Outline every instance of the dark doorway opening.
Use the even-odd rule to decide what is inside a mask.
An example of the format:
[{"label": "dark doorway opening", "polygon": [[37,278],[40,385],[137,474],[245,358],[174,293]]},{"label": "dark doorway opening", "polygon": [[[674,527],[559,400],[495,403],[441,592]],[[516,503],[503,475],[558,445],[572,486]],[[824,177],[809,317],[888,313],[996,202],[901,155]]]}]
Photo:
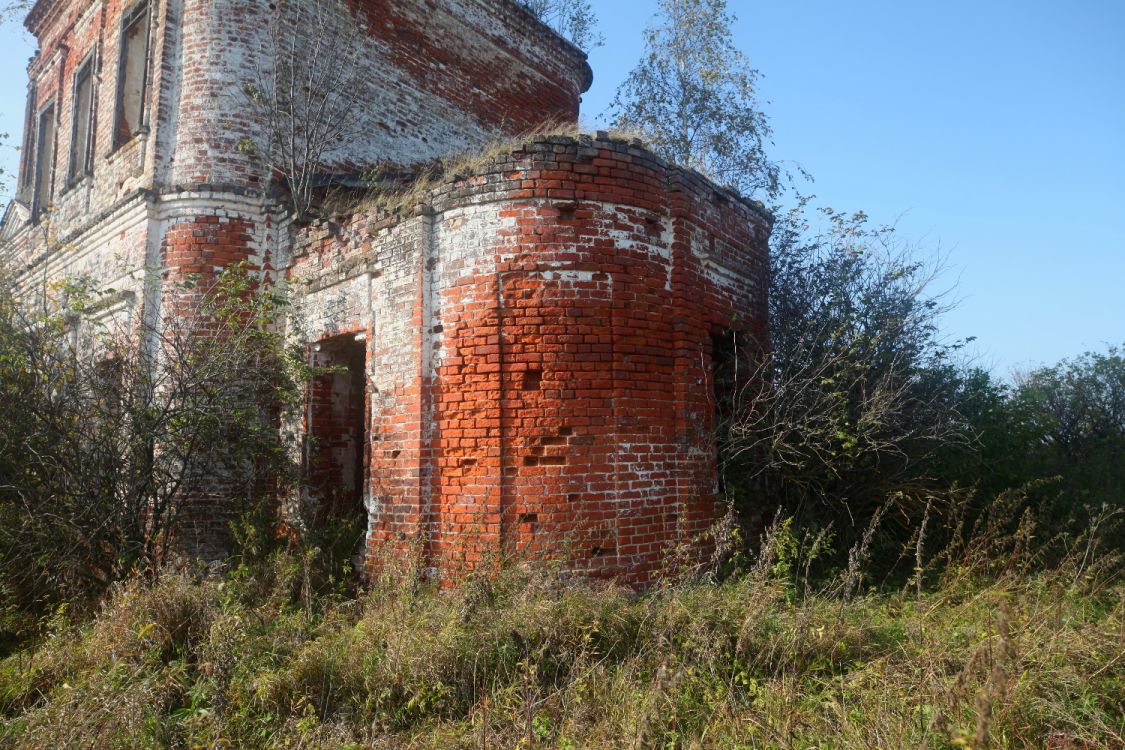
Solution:
[{"label": "dark doorway opening", "polygon": [[307,477],[311,495],[317,502],[317,521],[361,519],[365,516],[365,489],[368,473],[366,469],[369,443],[366,390],[366,343],[354,333],[327,339],[314,346],[313,357],[314,364],[329,370],[317,376],[311,385],[307,413]]},{"label": "dark doorway opening", "polygon": [[713,413],[713,426],[715,437],[716,463],[718,470],[718,490],[720,495],[726,495],[728,490],[726,465],[729,458],[732,424],[736,416],[740,388],[739,367],[739,338],[736,332],[722,331],[711,336],[711,377]]}]

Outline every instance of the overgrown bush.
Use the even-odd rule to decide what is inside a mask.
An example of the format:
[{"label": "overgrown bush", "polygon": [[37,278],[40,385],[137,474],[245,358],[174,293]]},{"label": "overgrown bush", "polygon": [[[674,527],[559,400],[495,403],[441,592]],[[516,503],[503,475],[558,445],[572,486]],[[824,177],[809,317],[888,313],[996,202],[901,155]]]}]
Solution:
[{"label": "overgrown bush", "polygon": [[154,571],[165,559],[192,507],[184,498],[194,493],[220,493],[234,518],[239,508],[273,498],[294,475],[291,453],[278,428],[278,414],[299,399],[303,366],[297,353],[287,349],[275,324],[286,303],[276,288],[257,286],[244,268],[233,268],[204,289],[189,282],[172,294],[198,294],[198,306],[191,312],[164,320],[110,315],[118,298],[114,292],[95,294],[74,282],[56,290],[56,297],[37,309],[23,304],[15,294],[0,295],[0,593],[5,604],[38,616],[64,602],[75,608],[94,603],[106,586],[134,571]]},{"label": "overgrown bush", "polygon": [[[849,548],[879,514],[887,515],[873,542],[874,560],[882,575],[908,571],[911,541],[931,516],[936,521],[960,514],[971,526],[996,503],[1016,498],[1039,519],[1041,537],[1085,526],[1104,507],[1125,512],[1125,361],[1116,348],[1032,371],[1010,386],[962,362],[963,341],[948,341],[941,332],[944,292],[935,286],[941,266],[924,262],[888,228],[872,227],[864,214],[845,215],[825,208],[815,223],[803,203],[779,219],[773,234],[769,309],[770,329],[769,354],[761,356],[761,342],[737,341],[738,355],[715,375],[727,400],[719,405],[722,469],[728,498],[749,528],[748,541],[777,508],[801,527],[836,540],[840,551]],[[1115,536],[1105,541],[1120,551],[1124,539]],[[839,556],[825,563],[844,564]]]},{"label": "overgrown bush", "polygon": [[[957,374],[957,409],[971,431],[972,440],[966,444],[941,446],[932,474],[944,483],[974,490],[967,510],[974,517],[988,512],[998,499],[1016,492],[1022,499],[1022,508],[1033,509],[1040,522],[1038,533],[1045,537],[1082,528],[1104,513],[1125,514],[1125,399],[1125,360],[1114,346],[1101,353],[1089,352],[1078,357],[1018,375],[1013,384],[1000,381],[980,369]],[[1125,536],[1108,535],[1103,542],[1119,552],[1125,549]]]},{"label": "overgrown bush", "polygon": [[[917,260],[889,228],[872,228],[863,214],[846,215],[822,208],[819,227],[815,228],[804,203],[779,219],[773,233],[769,306],[769,355],[760,356],[761,342],[737,341],[736,372],[725,373],[727,401],[719,410],[728,418],[721,426],[722,468],[731,499],[744,515],[781,508],[801,527],[827,529],[847,548],[889,502],[912,529],[918,524],[933,490],[947,487],[933,476],[936,453],[947,446],[969,444],[972,431],[958,410],[956,388],[958,372],[952,361],[959,345],[946,342],[940,334],[941,294],[932,287],[940,269]],[[903,525],[902,538],[911,532]]]}]

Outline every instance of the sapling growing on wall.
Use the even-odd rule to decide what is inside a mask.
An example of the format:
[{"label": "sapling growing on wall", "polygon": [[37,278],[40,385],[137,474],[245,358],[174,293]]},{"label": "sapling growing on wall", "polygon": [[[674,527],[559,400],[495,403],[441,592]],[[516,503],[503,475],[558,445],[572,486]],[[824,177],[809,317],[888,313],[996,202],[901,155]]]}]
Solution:
[{"label": "sapling growing on wall", "polygon": [[603,38],[597,30],[597,18],[588,0],[526,0],[522,4],[537,17],[581,49],[587,50],[603,45]]},{"label": "sapling growing on wall", "polygon": [[260,49],[255,79],[244,84],[243,91],[251,107],[261,115],[265,128],[260,142],[244,140],[239,147],[258,156],[273,177],[282,179],[287,187],[295,221],[305,222],[314,210],[316,187],[334,153],[361,135],[361,124],[354,112],[367,89],[360,62],[367,50],[366,17],[353,11],[344,0],[280,0],[270,17],[265,39]]},{"label": "sapling growing on wall", "polygon": [[32,0],[8,0],[8,2],[0,3],[0,24],[11,22],[22,22],[32,4]]}]

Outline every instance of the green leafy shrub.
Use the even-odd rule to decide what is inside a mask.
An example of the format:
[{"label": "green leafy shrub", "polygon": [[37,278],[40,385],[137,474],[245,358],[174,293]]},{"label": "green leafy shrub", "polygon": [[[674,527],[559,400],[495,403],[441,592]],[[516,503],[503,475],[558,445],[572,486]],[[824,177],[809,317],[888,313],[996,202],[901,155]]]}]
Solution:
[{"label": "green leafy shrub", "polygon": [[296,474],[291,452],[278,427],[278,414],[298,401],[307,369],[298,353],[288,347],[276,325],[287,304],[281,290],[258,285],[245,267],[235,266],[207,284],[191,281],[176,292],[200,295],[195,312],[158,323],[101,315],[115,300],[114,292],[93,293],[77,282],[68,283],[41,309],[30,308],[13,295],[0,295],[0,605],[39,616],[65,601],[75,608],[92,607],[111,584],[134,572],[156,571],[179,540],[182,518],[192,513],[184,499],[193,489],[221,487],[231,511],[272,502]]}]

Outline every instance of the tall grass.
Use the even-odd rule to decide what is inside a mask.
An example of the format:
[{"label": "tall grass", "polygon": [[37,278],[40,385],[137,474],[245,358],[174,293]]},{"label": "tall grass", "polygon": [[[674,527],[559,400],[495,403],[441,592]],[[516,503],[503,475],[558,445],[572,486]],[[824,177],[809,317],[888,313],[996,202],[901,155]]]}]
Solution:
[{"label": "tall grass", "polygon": [[1089,750],[1125,747],[1125,610],[1118,560],[1077,539],[1051,569],[1031,571],[1018,563],[1038,553],[1014,535],[961,542],[921,577],[889,591],[862,583],[863,550],[855,550],[846,569],[806,586],[796,534],[783,523],[775,525],[758,558],[723,582],[669,582],[646,594],[574,581],[552,570],[515,569],[470,580],[455,590],[434,590],[392,570],[356,598],[326,587],[307,597],[308,557],[281,552],[218,577],[168,573],[153,585],[135,581],[118,588],[92,621],[72,625],[62,612],[46,625],[42,640],[0,662],[0,745],[23,748],[739,748],[751,749],[1008,748]]}]

